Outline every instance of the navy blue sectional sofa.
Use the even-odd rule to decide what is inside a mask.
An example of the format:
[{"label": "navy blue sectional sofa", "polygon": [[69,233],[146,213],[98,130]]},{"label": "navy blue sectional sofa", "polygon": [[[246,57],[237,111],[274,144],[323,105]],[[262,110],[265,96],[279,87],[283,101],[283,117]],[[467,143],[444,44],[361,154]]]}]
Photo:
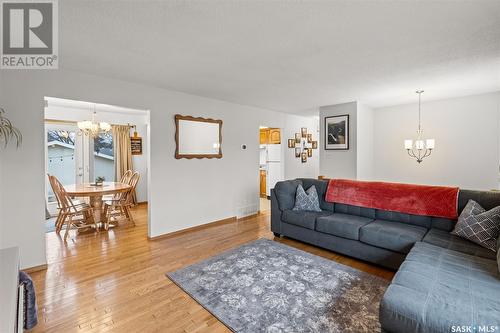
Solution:
[{"label": "navy blue sectional sofa", "polygon": [[[476,244],[450,234],[456,222],[450,219],[414,215],[328,202],[324,201],[328,180],[297,179],[277,183],[271,194],[271,228],[276,237],[285,236],[392,269],[398,270],[380,305],[380,321],[383,332],[393,333],[404,332],[457,332],[470,326],[476,326],[475,333],[484,328],[500,333],[500,278],[495,253]],[[300,183],[306,189],[315,184],[320,200],[321,212],[293,211],[296,188]],[[458,213],[462,211],[469,199],[473,199],[487,210],[500,205],[500,192],[459,190]]]}]

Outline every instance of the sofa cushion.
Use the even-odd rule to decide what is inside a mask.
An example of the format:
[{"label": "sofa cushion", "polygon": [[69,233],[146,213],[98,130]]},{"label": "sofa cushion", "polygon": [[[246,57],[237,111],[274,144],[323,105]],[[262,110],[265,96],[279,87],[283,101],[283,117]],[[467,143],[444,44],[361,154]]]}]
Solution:
[{"label": "sofa cushion", "polygon": [[307,191],[304,190],[303,186],[299,184],[296,191],[296,195],[295,204],[292,210],[301,211],[312,211],[321,212],[321,209],[319,203],[318,195],[315,186],[313,185],[307,189]]},{"label": "sofa cushion", "polygon": [[325,201],[325,197],[328,184],[328,180],[322,180],[307,178],[298,178],[297,180],[301,181],[303,185],[304,188],[307,189],[313,185],[316,187],[316,190],[318,194],[321,209],[323,210],[327,210],[333,212],[334,208],[334,204]]},{"label": "sofa cushion", "polygon": [[368,218],[355,215],[351,215],[338,213],[333,214],[328,216],[318,217],[316,224],[316,229],[317,231],[341,237],[354,240],[359,240],[359,232],[360,228],[373,221],[373,219]]},{"label": "sofa cushion", "polygon": [[298,180],[288,180],[284,181],[277,182],[274,188],[275,193],[278,200],[280,210],[283,211],[294,208],[296,190],[298,185],[303,183]]},{"label": "sofa cushion", "polygon": [[487,211],[476,202],[471,199],[461,213],[458,219],[458,221],[452,233],[476,243],[496,253],[496,241],[500,233],[500,206],[497,206]]},{"label": "sofa cushion", "polygon": [[364,243],[405,254],[409,252],[412,246],[417,242],[422,240],[428,230],[422,227],[396,222],[381,220],[376,220],[360,228],[360,233],[359,240]]},{"label": "sofa cushion", "polygon": [[282,218],[284,222],[292,224],[309,229],[314,230],[316,223],[316,218],[322,216],[329,215],[333,213],[328,211],[315,212],[307,211],[303,211],[285,210],[282,214]]},{"label": "sofa cushion", "polygon": [[490,259],[494,259],[495,255],[493,252],[474,243],[451,234],[451,233],[445,231],[432,228],[428,232],[423,239],[423,243],[424,242],[438,246],[448,249],[461,252],[467,254],[474,255]]},{"label": "sofa cushion", "polygon": [[380,304],[380,320],[382,329],[388,332],[418,332],[423,333],[452,332],[452,326],[500,326],[500,276],[497,270],[495,261],[446,249],[426,243],[417,242],[396,274],[387,290]]}]

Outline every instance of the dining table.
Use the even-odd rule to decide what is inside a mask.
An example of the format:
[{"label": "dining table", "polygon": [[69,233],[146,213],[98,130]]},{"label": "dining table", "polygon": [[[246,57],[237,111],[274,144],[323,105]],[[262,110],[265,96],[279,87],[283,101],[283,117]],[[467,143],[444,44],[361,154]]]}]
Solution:
[{"label": "dining table", "polygon": [[106,195],[112,195],[125,192],[129,190],[131,186],[127,184],[119,182],[103,182],[102,185],[97,185],[94,183],[86,183],[65,185],[64,188],[68,195],[72,197],[85,198],[89,197],[89,205],[93,208],[95,217],[95,221],[98,223],[103,222],[101,217],[103,212],[103,197]]}]

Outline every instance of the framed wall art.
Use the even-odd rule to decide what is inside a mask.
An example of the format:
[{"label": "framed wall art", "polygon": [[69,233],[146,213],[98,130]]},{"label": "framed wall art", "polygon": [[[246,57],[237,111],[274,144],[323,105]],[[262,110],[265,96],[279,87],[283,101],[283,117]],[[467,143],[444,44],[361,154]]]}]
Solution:
[{"label": "framed wall art", "polygon": [[336,116],[325,117],[325,150],[349,150],[349,115],[340,115]]},{"label": "framed wall art", "polygon": [[136,135],[138,133],[136,132],[135,131],[135,135],[130,138],[131,148],[131,154],[134,155],[142,155],[142,138]]},{"label": "framed wall art", "polygon": [[295,133],[295,142],[297,143],[301,143],[301,133]]}]

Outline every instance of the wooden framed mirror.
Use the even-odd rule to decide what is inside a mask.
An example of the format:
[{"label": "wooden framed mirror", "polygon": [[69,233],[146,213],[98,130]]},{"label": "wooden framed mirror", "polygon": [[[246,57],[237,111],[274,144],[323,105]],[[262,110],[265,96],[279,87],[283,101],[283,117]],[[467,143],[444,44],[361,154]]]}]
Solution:
[{"label": "wooden framed mirror", "polygon": [[175,117],[175,124],[176,128],[175,137],[176,144],[175,157],[177,159],[185,158],[190,159],[195,158],[199,159],[204,158],[222,158],[222,120],[217,120],[198,117],[184,116],[177,114]]}]

